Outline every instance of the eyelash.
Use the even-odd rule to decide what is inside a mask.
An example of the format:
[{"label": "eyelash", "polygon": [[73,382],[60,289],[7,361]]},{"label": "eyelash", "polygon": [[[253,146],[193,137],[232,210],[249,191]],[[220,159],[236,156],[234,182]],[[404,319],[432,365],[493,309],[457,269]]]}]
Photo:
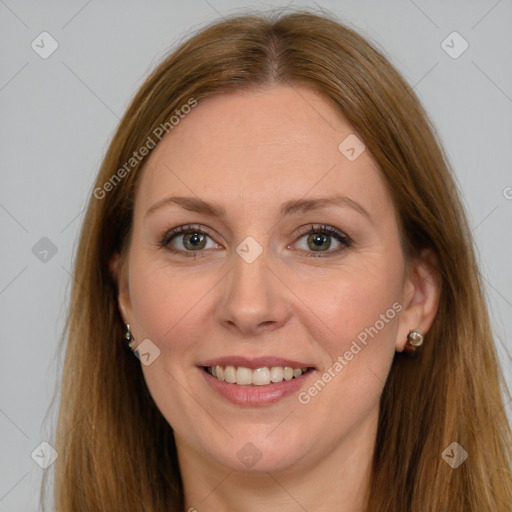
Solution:
[{"label": "eyelash", "polygon": [[[351,247],[353,243],[352,239],[347,235],[335,228],[327,225],[311,225],[299,231],[296,241],[306,235],[313,234],[325,234],[335,238],[343,246],[330,252],[320,251],[317,253],[308,251],[307,257],[327,257],[341,253],[345,249]],[[182,225],[167,231],[162,235],[157,247],[161,248],[165,248],[171,252],[189,257],[197,258],[198,253],[205,251],[187,251],[176,249],[170,245],[171,240],[178,235],[189,234],[194,233],[206,235],[211,238],[207,231],[196,225]]]}]

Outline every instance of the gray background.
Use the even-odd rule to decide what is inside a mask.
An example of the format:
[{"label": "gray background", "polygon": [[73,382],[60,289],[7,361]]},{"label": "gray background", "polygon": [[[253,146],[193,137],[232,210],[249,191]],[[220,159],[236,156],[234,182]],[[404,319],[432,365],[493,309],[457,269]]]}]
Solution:
[{"label": "gray background", "polygon": [[[1,237],[0,268],[0,320],[2,356],[0,375],[0,512],[38,511],[39,484],[43,471],[31,458],[31,453],[43,441],[51,441],[58,407],[49,408],[60,375],[62,356],[57,349],[67,309],[74,249],[86,201],[108,143],[128,102],[148,73],[181,38],[213,19],[248,7],[256,9],[288,5],[295,7],[312,3],[288,2],[263,3],[231,0],[198,0],[165,2],[77,0],[56,2],[0,0],[0,104],[1,156],[0,219]],[[346,1],[317,2],[378,45],[415,88],[439,132],[455,170],[464,197],[483,272],[500,356],[511,387],[512,307],[512,172],[512,5],[510,0],[452,1]],[[48,59],[42,59],[30,46],[43,30],[49,32],[60,46]],[[446,53],[440,44],[455,30],[469,43],[469,48],[455,60]],[[35,251],[44,247],[43,236],[49,238],[57,250],[56,254]],[[460,41],[453,42],[454,51],[461,48]]]}]

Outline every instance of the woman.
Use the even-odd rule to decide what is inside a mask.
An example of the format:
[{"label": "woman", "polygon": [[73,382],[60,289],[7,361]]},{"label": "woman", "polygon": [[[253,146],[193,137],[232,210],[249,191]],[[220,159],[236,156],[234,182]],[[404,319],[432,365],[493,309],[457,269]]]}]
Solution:
[{"label": "woman", "polygon": [[308,510],[379,511],[510,511],[512,504],[510,429],[505,416],[500,373],[468,225],[447,161],[415,94],[386,59],[356,33],[324,15],[298,12],[276,17],[238,16],[213,24],[184,43],[153,72],[132,101],[108,150],[90,201],[76,259],[57,440],[56,501],[58,511]]}]

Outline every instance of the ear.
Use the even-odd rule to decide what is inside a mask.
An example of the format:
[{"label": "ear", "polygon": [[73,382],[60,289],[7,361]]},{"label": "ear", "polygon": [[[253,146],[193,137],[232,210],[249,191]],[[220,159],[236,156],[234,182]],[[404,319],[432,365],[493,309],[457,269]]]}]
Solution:
[{"label": "ear", "polygon": [[425,335],[430,328],[438,311],[441,288],[441,281],[437,256],[432,249],[424,249],[418,258],[409,264],[402,294],[402,302],[403,309],[400,315],[396,344],[396,351],[402,352],[404,348],[410,330],[414,329]]},{"label": "ear", "polygon": [[128,268],[127,261],[121,257],[119,253],[115,253],[111,258],[109,264],[109,270],[117,285],[117,297],[118,305],[122,319],[125,324],[130,324],[130,318],[132,318],[132,311],[128,285]]}]

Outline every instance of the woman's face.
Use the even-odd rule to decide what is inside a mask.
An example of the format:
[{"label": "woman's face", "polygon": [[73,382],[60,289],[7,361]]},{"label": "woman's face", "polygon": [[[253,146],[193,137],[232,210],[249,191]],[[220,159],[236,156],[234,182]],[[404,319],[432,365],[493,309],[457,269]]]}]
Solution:
[{"label": "woman's face", "polygon": [[370,446],[374,441],[380,396],[396,349],[401,350],[412,320],[407,311],[412,288],[406,272],[393,205],[372,156],[355,137],[353,129],[325,99],[307,88],[278,87],[264,91],[238,92],[202,100],[152,152],[142,174],[136,194],[132,236],[120,286],[119,303],[137,344],[145,340],[141,348],[142,370],[153,399],[174,430],[179,452],[232,469],[273,470],[289,468],[306,468],[348,445]]}]

